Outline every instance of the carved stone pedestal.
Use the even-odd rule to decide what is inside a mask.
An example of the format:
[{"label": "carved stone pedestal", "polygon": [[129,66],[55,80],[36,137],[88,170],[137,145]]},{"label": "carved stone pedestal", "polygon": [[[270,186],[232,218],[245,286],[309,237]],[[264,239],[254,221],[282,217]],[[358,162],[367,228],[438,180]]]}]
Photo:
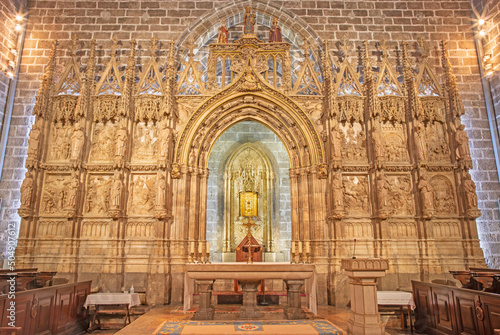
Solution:
[{"label": "carved stone pedestal", "polygon": [[257,291],[258,285],[262,282],[259,280],[238,280],[242,288],[243,296],[243,304],[241,308],[240,307],[239,319],[253,319],[260,318],[261,316],[259,309],[257,305]]},{"label": "carved stone pedestal", "polygon": [[305,319],[306,315],[301,306],[301,292],[304,285],[304,280],[300,279],[296,280],[290,280],[284,280],[287,286],[287,295],[288,305],[285,309],[285,314],[288,319],[292,320],[301,319]]},{"label": "carved stone pedestal", "polygon": [[377,303],[377,295],[376,282],[377,278],[384,277],[385,273],[388,268],[388,261],[384,259],[342,259],[342,267],[349,278],[351,302],[351,311],[350,318],[348,322],[348,333],[355,335],[368,335],[385,334],[385,326],[381,321]]},{"label": "carved stone pedestal", "polygon": [[213,284],[215,280],[197,280],[196,283],[198,287],[199,297],[200,301],[199,303],[199,307],[194,316],[194,320],[212,320],[214,316],[214,309],[211,305],[211,300]]}]

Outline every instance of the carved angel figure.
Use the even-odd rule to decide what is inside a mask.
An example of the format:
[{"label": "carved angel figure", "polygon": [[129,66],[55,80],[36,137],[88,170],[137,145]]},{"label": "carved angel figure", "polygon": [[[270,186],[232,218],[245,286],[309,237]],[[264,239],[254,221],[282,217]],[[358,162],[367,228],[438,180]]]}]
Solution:
[{"label": "carved angel figure", "polygon": [[24,207],[30,206],[31,202],[32,195],[34,182],[32,177],[29,171],[26,175],[21,187],[21,205]]},{"label": "carved angel figure", "polygon": [[229,32],[226,26],[225,20],[221,20],[221,25],[218,30],[218,42],[216,43],[228,43]]},{"label": "carved angel figure", "polygon": [[278,20],[279,19],[275,18],[273,19],[273,23],[270,29],[269,37],[269,41],[270,43],[275,42],[282,42],[282,38],[281,29],[278,25]]}]

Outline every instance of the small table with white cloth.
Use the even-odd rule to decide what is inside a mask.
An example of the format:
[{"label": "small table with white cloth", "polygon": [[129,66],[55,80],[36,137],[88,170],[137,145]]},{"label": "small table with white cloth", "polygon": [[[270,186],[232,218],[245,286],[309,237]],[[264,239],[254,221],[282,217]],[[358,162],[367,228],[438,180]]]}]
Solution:
[{"label": "small table with white cloth", "polygon": [[410,329],[413,333],[413,325],[412,320],[411,311],[415,309],[415,304],[411,292],[397,291],[377,291],[377,304],[384,306],[400,306],[401,325],[404,330],[404,316],[403,307],[406,306],[408,310],[408,315],[409,319]]},{"label": "small table with white cloth", "polygon": [[[95,313],[88,330],[90,332],[97,328],[101,329],[101,324],[100,315],[119,313],[123,313],[125,310],[125,317],[123,326],[131,322],[129,310],[130,307],[137,306],[141,304],[138,293],[97,293],[88,295],[84,304],[83,307],[86,308],[91,305],[95,305]],[[103,309],[102,306],[122,306],[122,309]]]}]

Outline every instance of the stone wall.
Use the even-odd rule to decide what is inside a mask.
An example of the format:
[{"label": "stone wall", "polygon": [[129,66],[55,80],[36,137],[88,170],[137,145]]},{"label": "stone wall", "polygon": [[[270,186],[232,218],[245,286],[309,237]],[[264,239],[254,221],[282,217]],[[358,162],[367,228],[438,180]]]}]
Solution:
[{"label": "stone wall", "polygon": [[[463,118],[471,143],[471,153],[474,165],[472,176],[476,183],[482,215],[477,221],[480,232],[486,232],[498,224],[499,215],[497,202],[500,192],[486,112],[484,105],[472,32],[470,1],[304,1],[249,2],[258,12],[260,7],[279,16],[280,11],[291,13],[299,33],[315,33],[321,38],[337,41],[345,35],[360,45],[362,40],[371,41],[385,39],[394,45],[402,41],[409,41],[413,49],[413,43],[421,37],[431,42],[431,48],[437,47],[438,40],[447,40],[454,72],[457,76],[467,113]],[[30,15],[21,69],[20,82],[17,93],[8,149],[9,158],[0,185],[0,196],[7,200],[5,213],[2,219],[2,229],[11,221],[20,221],[15,211],[19,204],[19,187],[24,173],[28,128],[32,122],[31,111],[52,39],[58,39],[63,51],[70,43],[71,37],[76,34],[86,44],[94,37],[99,45],[109,45],[113,36],[126,40],[134,38],[141,42],[156,36],[162,41],[181,38],[191,25],[198,23],[201,17],[218,10],[213,20],[217,21],[229,14],[233,5],[247,2],[229,1],[101,1],[94,0],[78,1],[34,1],[29,2]],[[500,262],[500,251],[486,252],[488,265],[498,267]],[[496,236],[482,233],[483,248],[488,249]],[[438,66],[438,52],[433,49],[432,54]]]}]

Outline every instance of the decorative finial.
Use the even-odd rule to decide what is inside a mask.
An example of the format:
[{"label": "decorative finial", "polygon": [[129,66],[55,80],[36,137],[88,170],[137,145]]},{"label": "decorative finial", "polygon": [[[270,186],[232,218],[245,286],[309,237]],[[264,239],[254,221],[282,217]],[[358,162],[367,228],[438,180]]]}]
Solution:
[{"label": "decorative finial", "polygon": [[383,40],[379,43],[379,47],[381,54],[382,58],[385,59],[389,56],[388,55],[387,51],[388,47],[385,39],[381,39]]},{"label": "decorative finial", "polygon": [[344,55],[346,57],[348,56],[348,52],[350,45],[349,38],[348,40],[347,34],[344,34],[342,37],[340,42],[341,42],[340,50]]},{"label": "decorative finial", "polygon": [[157,46],[158,40],[156,36],[153,36],[152,40],[151,41],[150,49],[151,57],[154,57],[157,49]]},{"label": "decorative finial", "polygon": [[116,36],[117,35],[113,36],[112,41],[112,56],[115,56],[117,48],[118,48],[118,41]]},{"label": "decorative finial", "polygon": [[304,50],[304,55],[306,59],[309,57],[309,43],[306,41],[305,40],[302,46]]},{"label": "decorative finial", "polygon": [[72,39],[72,43],[70,47],[71,56],[73,57],[76,56],[76,50],[78,46],[78,38],[77,34],[73,34]]},{"label": "decorative finial", "polygon": [[194,38],[191,36],[188,40],[187,44],[186,44],[189,50],[189,55],[190,57],[194,56],[194,52],[193,51],[195,46],[194,43]]},{"label": "decorative finial", "polygon": [[421,38],[418,39],[418,44],[419,50],[423,58],[425,58],[429,57],[430,53],[429,45],[425,39],[421,37]]}]

